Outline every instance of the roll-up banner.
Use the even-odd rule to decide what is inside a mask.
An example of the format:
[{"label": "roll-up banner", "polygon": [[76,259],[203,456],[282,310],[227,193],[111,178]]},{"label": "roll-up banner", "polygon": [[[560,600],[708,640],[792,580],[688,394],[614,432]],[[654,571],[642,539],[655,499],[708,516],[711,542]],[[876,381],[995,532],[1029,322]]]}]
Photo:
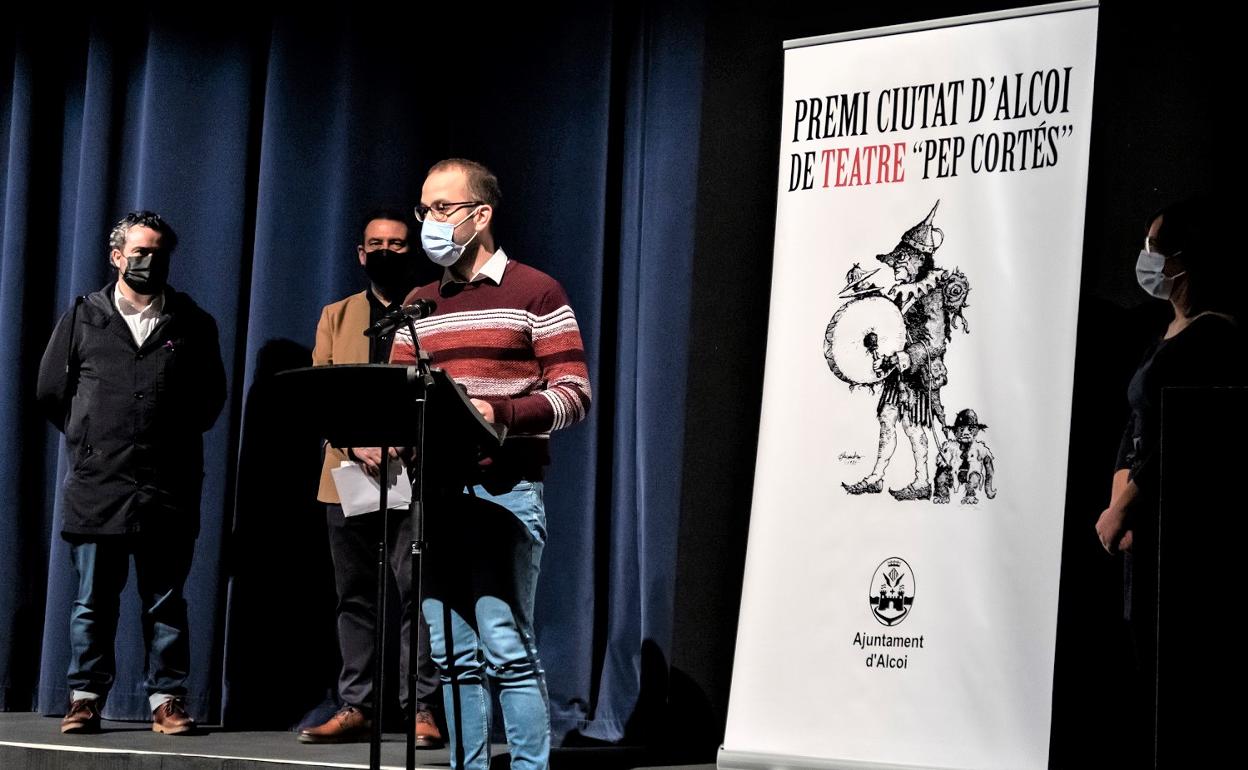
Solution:
[{"label": "roll-up banner", "polygon": [[1074,2],[786,42],[776,233],[762,413],[746,569],[727,728],[719,768],[803,767],[1044,768],[1048,758],[1059,575],[1096,47],[1097,4]]}]

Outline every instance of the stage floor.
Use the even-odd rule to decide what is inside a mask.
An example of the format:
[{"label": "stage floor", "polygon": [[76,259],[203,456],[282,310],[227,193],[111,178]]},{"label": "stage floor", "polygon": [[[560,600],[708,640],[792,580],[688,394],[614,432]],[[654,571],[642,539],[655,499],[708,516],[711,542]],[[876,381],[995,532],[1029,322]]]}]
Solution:
[{"label": "stage floor", "polygon": [[[167,736],[154,733],[146,723],[104,721],[102,733],[86,736],[64,736],[59,733],[59,719],[28,712],[0,713],[0,769],[37,768],[41,770],[71,770],[106,767],[110,770],[216,770],[274,770],[276,764],[312,768],[368,768],[369,744],[307,745],[298,743],[293,732],[234,732],[208,726],[191,736]],[[557,749],[552,755],[552,769],[625,770],[642,767],[663,770],[648,763],[640,751],[626,748]],[[404,768],[405,736],[397,733],[384,735],[381,764],[387,768]],[[450,766],[447,749],[417,751],[416,768],[442,770]],[[506,745],[495,745],[493,768],[507,768]],[[682,770],[714,770],[714,764],[680,766]]]}]

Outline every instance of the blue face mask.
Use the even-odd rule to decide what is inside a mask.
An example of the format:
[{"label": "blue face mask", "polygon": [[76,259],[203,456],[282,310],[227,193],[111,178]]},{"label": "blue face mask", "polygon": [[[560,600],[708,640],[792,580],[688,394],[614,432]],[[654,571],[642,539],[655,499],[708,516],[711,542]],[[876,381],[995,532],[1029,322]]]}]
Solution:
[{"label": "blue face mask", "polygon": [[422,247],[429,259],[439,266],[448,267],[455,264],[462,256],[465,249],[476,236],[476,232],[463,244],[455,243],[454,238],[455,230],[474,215],[481,208],[478,206],[458,223],[439,222],[430,217],[423,221],[421,231],[421,241]]},{"label": "blue face mask", "polygon": [[1146,249],[1142,249],[1137,259],[1136,270],[1137,280],[1142,289],[1151,296],[1164,300],[1169,300],[1173,290],[1175,278],[1184,274],[1186,271],[1178,273],[1173,276],[1165,276],[1164,271],[1166,256]]}]

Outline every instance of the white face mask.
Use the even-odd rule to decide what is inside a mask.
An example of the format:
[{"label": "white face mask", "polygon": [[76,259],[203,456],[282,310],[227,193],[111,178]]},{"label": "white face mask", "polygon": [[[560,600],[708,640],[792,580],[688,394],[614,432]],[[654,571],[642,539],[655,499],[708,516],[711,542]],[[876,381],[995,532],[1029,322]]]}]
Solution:
[{"label": "white face mask", "polygon": [[456,229],[474,216],[482,206],[477,206],[463,219],[458,223],[435,221],[432,217],[428,217],[423,221],[421,231],[421,241],[422,247],[429,259],[439,266],[450,267],[460,259],[465,249],[476,237],[477,231],[463,244],[459,244],[454,241],[454,233]]},{"label": "white face mask", "polygon": [[[1140,251],[1137,259],[1136,270],[1137,280],[1142,289],[1151,296],[1164,300],[1169,300],[1173,291],[1174,279],[1185,274],[1186,270],[1171,276],[1165,276],[1164,271],[1166,256],[1145,248]],[[1182,252],[1176,252],[1175,256]]]}]

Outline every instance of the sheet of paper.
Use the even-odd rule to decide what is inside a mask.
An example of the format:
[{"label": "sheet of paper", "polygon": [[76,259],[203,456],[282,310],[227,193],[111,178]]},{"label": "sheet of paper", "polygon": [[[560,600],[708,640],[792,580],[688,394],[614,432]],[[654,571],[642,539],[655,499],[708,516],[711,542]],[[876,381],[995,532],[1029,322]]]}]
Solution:
[{"label": "sheet of paper", "polygon": [[[331,474],[338,491],[344,515],[349,517],[380,510],[380,479],[369,475],[359,463],[345,461],[337,468],[331,469]],[[400,460],[391,459],[388,469],[389,484],[387,506],[391,509],[408,507],[411,501],[412,491],[409,480]]]}]

